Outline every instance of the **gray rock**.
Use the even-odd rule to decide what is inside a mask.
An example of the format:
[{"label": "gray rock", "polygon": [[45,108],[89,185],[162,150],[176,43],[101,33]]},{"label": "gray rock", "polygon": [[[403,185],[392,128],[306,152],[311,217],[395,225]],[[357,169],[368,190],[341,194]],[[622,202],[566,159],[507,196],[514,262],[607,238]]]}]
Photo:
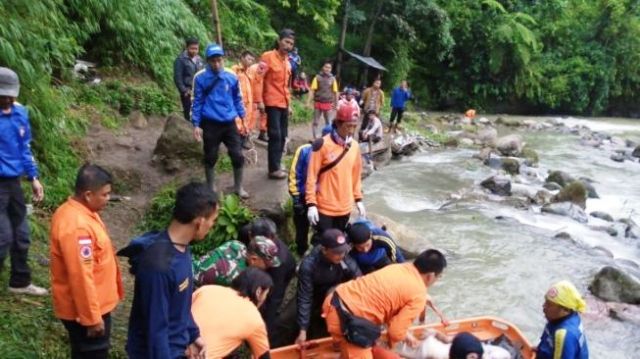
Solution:
[{"label": "gray rock", "polygon": [[147,119],[141,111],[137,110],[132,112],[131,113],[128,117],[130,124],[134,127],[138,129],[143,129],[147,127],[148,125],[148,121]]},{"label": "gray rock", "polygon": [[486,148],[482,148],[479,153],[473,155],[472,157],[478,159],[482,160],[480,161],[485,161],[490,158],[492,151],[493,150],[489,147],[484,147]]},{"label": "gray rock", "polygon": [[624,162],[626,156],[623,154],[619,153],[615,153],[610,156],[610,159],[616,162]]},{"label": "gray rock", "polygon": [[474,141],[472,139],[468,138],[463,138],[459,140],[459,143],[461,146],[470,147],[474,145]]},{"label": "gray rock", "polygon": [[638,145],[635,141],[627,139],[625,141],[625,146],[629,148],[634,148],[638,146]]},{"label": "gray rock", "polygon": [[532,202],[536,202],[536,198],[538,191],[532,186],[516,183],[512,183],[511,186],[511,193],[514,197],[515,196],[523,197],[528,199]]},{"label": "gray rock", "polygon": [[496,121],[496,125],[497,124],[509,127],[518,127],[522,126],[523,123],[519,120],[514,118],[502,117],[498,117]]},{"label": "gray rock", "polygon": [[640,158],[640,145],[638,145],[633,151],[631,155],[634,157]]},{"label": "gray rock", "polygon": [[590,216],[604,220],[609,222],[613,222],[613,217],[609,214],[605,212],[599,211],[595,211],[590,213]]},{"label": "gray rock", "polygon": [[481,182],[481,186],[489,190],[494,194],[502,196],[509,196],[511,193],[511,182],[509,178],[505,176],[497,175],[490,177]]},{"label": "gray rock", "polygon": [[537,152],[527,146],[525,146],[522,150],[520,156],[520,157],[525,159],[525,163],[529,166],[534,166],[535,168],[538,164],[539,160],[539,156]]},{"label": "gray rock", "polygon": [[481,129],[478,131],[477,136],[477,141],[483,146],[495,147],[496,146],[497,138],[498,134],[496,129],[491,127],[486,127],[488,128]]},{"label": "gray rock", "polygon": [[576,205],[572,203],[568,202],[561,202],[559,203],[553,203],[547,204],[542,207],[541,211],[545,213],[550,213],[558,215],[570,217],[578,222],[583,223],[588,223],[588,218],[586,214],[583,209]]},{"label": "gray rock", "polygon": [[568,185],[561,189],[559,193],[552,198],[552,202],[570,202],[579,206],[583,209],[586,208],[587,191],[585,187],[580,181],[575,181],[568,184]]},{"label": "gray rock", "polygon": [[542,187],[550,191],[558,191],[562,189],[562,186],[561,186],[555,182],[546,182]]},{"label": "gray rock", "polygon": [[551,171],[548,176],[545,182],[554,182],[563,187],[572,182],[576,180],[573,177],[567,173],[563,171]]},{"label": "gray rock", "polygon": [[508,173],[512,175],[520,174],[519,173],[520,164],[518,160],[514,158],[503,158],[502,161],[501,167]]},{"label": "gray rock", "polygon": [[498,138],[496,144],[497,149],[502,155],[507,156],[515,156],[515,157],[519,156],[524,146],[524,143],[520,135],[515,134],[511,134],[513,135],[509,135],[502,137]]},{"label": "gray rock", "polygon": [[579,182],[581,182],[584,186],[587,191],[587,197],[590,198],[600,198],[594,186],[593,185],[594,181],[588,178],[584,177],[580,177]]},{"label": "gray rock", "polygon": [[201,162],[203,154],[201,144],[197,143],[193,138],[193,128],[191,124],[186,121],[180,116],[173,114],[168,117],[163,131],[156,144],[154,151],[154,157],[162,166],[167,172],[172,173],[182,167],[182,163],[187,162],[191,164]]},{"label": "gray rock", "polygon": [[573,239],[571,235],[569,233],[565,232],[561,232],[554,235],[554,238],[561,239],[567,239],[571,240]]},{"label": "gray rock", "polygon": [[596,296],[604,300],[632,304],[640,304],[640,281],[616,267],[606,266],[599,271],[595,276],[588,289]]},{"label": "gray rock", "polygon": [[625,230],[625,237],[635,239],[640,239],[640,228],[633,220],[629,220],[628,222],[627,220],[627,226]]}]

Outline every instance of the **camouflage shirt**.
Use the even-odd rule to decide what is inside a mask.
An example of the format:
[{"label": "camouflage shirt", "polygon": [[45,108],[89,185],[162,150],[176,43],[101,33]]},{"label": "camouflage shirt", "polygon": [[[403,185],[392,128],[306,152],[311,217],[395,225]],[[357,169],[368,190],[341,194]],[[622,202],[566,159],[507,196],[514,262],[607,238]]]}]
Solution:
[{"label": "camouflage shirt", "polygon": [[227,286],[231,285],[232,280],[248,267],[246,261],[247,251],[246,246],[242,243],[236,240],[232,240],[225,243],[203,256],[193,262],[193,269],[195,280],[198,285],[215,284]]}]

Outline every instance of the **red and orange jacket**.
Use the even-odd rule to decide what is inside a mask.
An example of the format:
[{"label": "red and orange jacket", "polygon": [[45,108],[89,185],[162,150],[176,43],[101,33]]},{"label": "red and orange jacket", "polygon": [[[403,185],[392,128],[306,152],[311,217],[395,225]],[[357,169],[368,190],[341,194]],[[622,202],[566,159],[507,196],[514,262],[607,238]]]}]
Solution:
[{"label": "red and orange jacket", "polygon": [[283,56],[276,50],[271,50],[262,54],[261,61],[264,61],[268,67],[264,77],[263,84],[262,101],[257,101],[262,103],[266,106],[281,108],[288,108],[290,101],[289,81],[291,74],[291,67],[287,56]]},{"label": "red and orange jacket", "polygon": [[50,269],[54,312],[57,318],[74,321],[84,326],[97,325],[103,315],[112,311],[124,296],[123,286],[116,256],[105,226],[97,212],[93,212],[74,198],[70,198],[57,209],[52,217],[50,239]]},{"label": "red and orange jacket", "polygon": [[[241,94],[243,103],[245,110],[245,120],[253,119],[253,99],[251,79],[248,73],[248,69],[245,69],[241,64],[237,64],[232,67],[232,71],[237,75]],[[242,123],[242,119],[236,118],[236,124],[238,129],[240,133],[245,134],[245,127]]]},{"label": "red and orange jacket", "polygon": [[329,216],[341,216],[350,214],[355,202],[362,200],[361,183],[362,159],[359,145],[355,142],[350,145],[346,154],[334,167],[319,176],[320,169],[331,163],[341,155],[345,148],[344,144],[339,144],[334,140],[335,132],[322,137],[323,144],[317,151],[312,152],[308,168],[305,190],[306,204],[315,205],[320,213]]}]

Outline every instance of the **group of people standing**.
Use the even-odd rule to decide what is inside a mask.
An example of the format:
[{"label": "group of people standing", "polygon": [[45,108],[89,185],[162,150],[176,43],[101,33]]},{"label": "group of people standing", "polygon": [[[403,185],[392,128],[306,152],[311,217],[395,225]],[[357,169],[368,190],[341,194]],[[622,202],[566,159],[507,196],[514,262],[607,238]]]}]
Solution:
[{"label": "group of people standing", "polygon": [[[440,251],[428,248],[409,263],[387,230],[367,220],[362,191],[360,146],[352,144],[360,117],[360,106],[347,89],[341,99],[328,62],[311,86],[314,109],[314,138],[321,118],[327,121],[321,136],[297,149],[289,172],[282,168],[281,161],[291,108],[289,86],[291,67],[288,57],[296,39],[293,30],[280,31],[276,49],[264,53],[256,65],[254,55],[245,51],[233,73],[224,69],[224,50],[214,43],[205,49],[206,64],[198,58],[198,41],[187,41],[185,51],[176,61],[176,81],[183,99],[184,113],[193,124],[194,139],[203,142],[206,184],[191,182],[178,189],[170,223],[166,229],[143,234],[116,252],[100,213],[109,201],[114,179],[103,167],[87,163],[78,170],[74,193],[55,211],[51,222],[50,245],[51,287],[54,313],[68,332],[72,358],[108,358],[112,313],[125,294],[117,256],[128,258],[131,273],[135,278],[126,349],[130,358],[221,358],[231,356],[246,341],[255,358],[269,358],[269,348],[295,343],[303,350],[310,339],[331,335],[345,358],[395,357],[380,345],[380,326],[387,326],[388,349],[403,340],[414,347],[419,342],[408,329],[429,305],[446,325],[446,321],[426,292],[439,279],[448,263]],[[296,249],[300,264],[279,236],[274,222],[261,217],[243,227],[237,240],[230,241],[193,260],[189,245],[204,238],[215,224],[218,213],[214,171],[220,142],[227,146],[234,168],[235,192],[241,197],[248,197],[242,186],[242,134],[250,135],[262,114],[266,114],[269,160],[268,178],[289,180],[296,227]],[[41,200],[44,194],[30,147],[30,128],[26,109],[15,102],[20,87],[16,73],[0,67],[0,236],[0,265],[10,248],[11,262],[10,292],[45,295],[49,292],[32,284],[26,262],[28,243],[25,203],[19,180],[26,174],[31,182],[35,200]],[[547,292],[544,311],[548,321],[538,352],[539,358],[585,359],[588,355],[578,312],[584,311],[584,303],[571,283],[561,282]],[[378,114],[385,98],[378,79],[362,95],[363,111]],[[392,95],[393,118],[399,124],[404,103],[410,96],[405,82]],[[295,299],[285,303],[286,290],[293,278],[298,278]],[[350,223],[352,210],[357,209],[360,219]]]}]

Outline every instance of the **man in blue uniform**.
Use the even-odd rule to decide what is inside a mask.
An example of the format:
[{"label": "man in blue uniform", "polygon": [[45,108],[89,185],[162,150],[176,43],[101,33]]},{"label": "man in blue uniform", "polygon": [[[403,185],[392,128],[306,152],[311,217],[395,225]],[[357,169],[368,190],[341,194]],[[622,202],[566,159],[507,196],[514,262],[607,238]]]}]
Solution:
[{"label": "man in blue uniform", "polygon": [[394,133],[401,121],[405,110],[406,103],[412,96],[410,91],[406,80],[403,80],[399,86],[393,89],[391,97],[391,105],[392,109],[390,117],[390,132]]},{"label": "man in blue uniform", "polygon": [[536,358],[541,359],[588,359],[589,357],[587,342],[579,314],[586,310],[586,303],[573,284],[567,281],[560,281],[552,286],[546,293],[543,308],[544,315],[548,322],[541,337],[540,343],[537,349]]},{"label": "man in blue uniform", "polygon": [[221,46],[214,44],[209,44],[205,52],[208,66],[194,75],[194,95],[191,115],[191,119],[194,126],[194,137],[199,142],[203,142],[205,175],[208,184],[215,192],[215,165],[217,161],[220,143],[224,143],[227,149],[233,165],[234,183],[234,191],[242,198],[249,198],[248,193],[242,188],[244,158],[242,152],[242,140],[235,123],[236,118],[240,117],[244,121],[245,111],[237,77],[231,72],[224,69],[224,52]]},{"label": "man in blue uniform", "polygon": [[401,250],[387,232],[369,222],[356,222],[349,227],[347,231],[349,239],[353,246],[350,255],[357,263],[363,274],[367,274],[393,263],[401,263],[405,261]]},{"label": "man in blue uniform", "polygon": [[216,196],[207,185],[199,183],[189,183],[178,190],[171,223],[166,230],[159,232],[149,232],[131,241],[129,245],[118,252],[120,256],[129,257],[130,271],[135,277],[133,301],[130,316],[126,348],[129,358],[184,358],[188,352],[188,357],[205,358],[206,350],[205,345],[191,312],[193,285],[192,258],[189,245],[192,241],[203,239],[212,227],[218,214]]},{"label": "man in blue uniform", "polygon": [[38,169],[30,147],[31,133],[27,109],[15,101],[19,94],[20,86],[19,79],[16,73],[10,69],[0,66],[0,271],[2,271],[6,257],[10,254],[11,270],[9,284],[9,291],[16,294],[47,295],[48,291],[31,283],[31,271],[28,264],[28,250],[30,245],[29,232],[26,216],[27,213],[24,194],[20,183],[22,177],[26,175],[31,184],[34,202],[41,201],[44,196],[44,190],[38,178]]}]

